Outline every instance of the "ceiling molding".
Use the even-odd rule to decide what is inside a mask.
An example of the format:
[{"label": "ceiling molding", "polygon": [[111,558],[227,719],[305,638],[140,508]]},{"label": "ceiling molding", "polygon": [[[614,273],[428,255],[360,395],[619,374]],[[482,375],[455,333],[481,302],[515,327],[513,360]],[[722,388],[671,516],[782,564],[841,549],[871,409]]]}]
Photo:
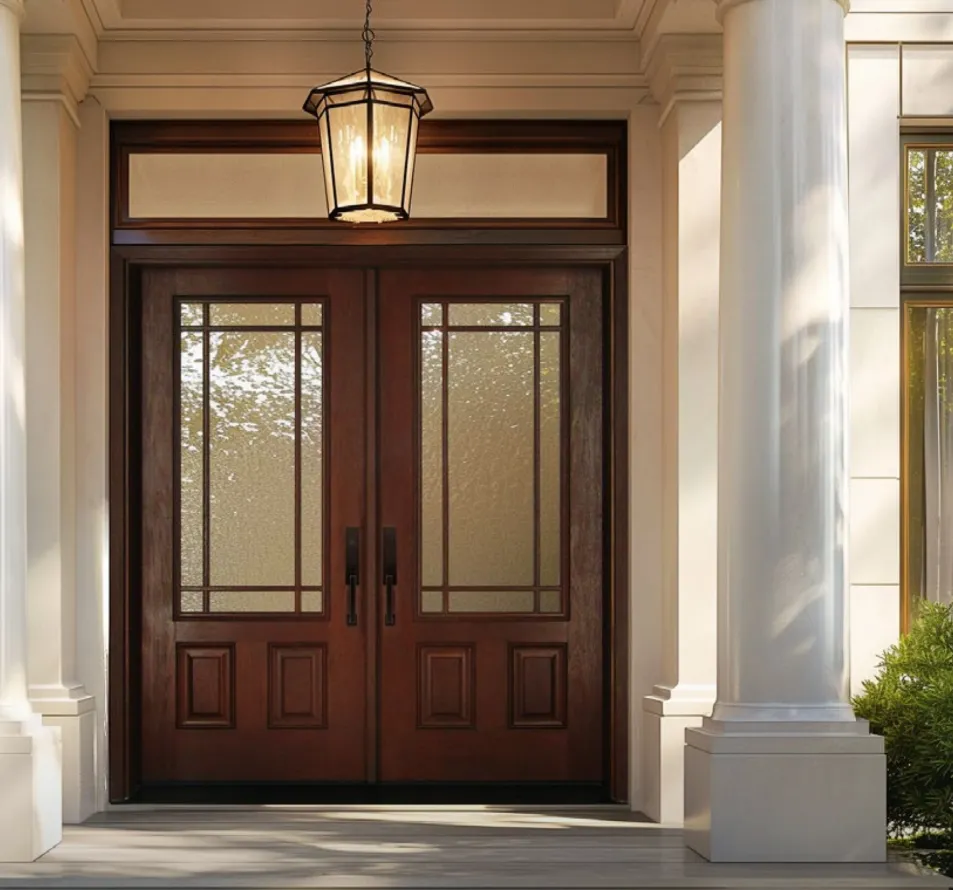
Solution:
[{"label": "ceiling molding", "polygon": [[85,98],[94,72],[78,39],[72,35],[40,35],[24,34],[21,38],[21,65],[23,93],[61,93],[77,104]]},{"label": "ceiling molding", "polygon": [[26,15],[22,25],[21,34],[35,36],[74,36],[82,49],[91,68],[96,69],[98,54],[98,20],[93,20],[96,14],[91,0],[30,0],[26,5]]},{"label": "ceiling molding", "polygon": [[651,53],[645,60],[645,73],[653,96],[661,107],[660,126],[679,102],[720,101],[722,93],[723,63],[721,35],[713,34],[668,34],[660,36],[654,45]]},{"label": "ceiling molding", "polygon": [[52,101],[62,103],[78,127],[79,117],[78,107],[87,94],[93,72],[85,53],[77,38],[72,35],[36,35],[24,34],[21,38],[21,69],[23,101]]}]

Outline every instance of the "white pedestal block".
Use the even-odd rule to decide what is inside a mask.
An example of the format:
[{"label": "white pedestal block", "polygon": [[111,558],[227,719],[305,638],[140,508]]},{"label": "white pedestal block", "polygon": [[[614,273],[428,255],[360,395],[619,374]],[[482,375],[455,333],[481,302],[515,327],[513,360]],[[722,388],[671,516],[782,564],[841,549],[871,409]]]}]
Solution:
[{"label": "white pedestal block", "polygon": [[686,732],[685,767],[685,836],[687,846],[712,862],[884,862],[886,858],[886,795],[883,738],[867,734],[866,722],[836,726],[793,724],[783,728],[761,724],[740,727],[706,720],[702,728]]},{"label": "white pedestal block", "polygon": [[643,786],[641,811],[654,821],[668,825],[682,825],[684,813],[684,768],[685,734],[686,729],[701,727],[704,716],[710,715],[714,697],[714,687],[696,690],[701,693],[711,693],[702,698],[700,694],[689,700],[674,693],[679,691],[656,686],[656,694],[643,698],[643,742],[642,746]]},{"label": "white pedestal block", "polygon": [[59,732],[56,728],[43,726],[38,717],[33,717],[21,724],[0,724],[0,862],[32,862],[58,844],[62,837],[61,750]]},{"label": "white pedestal block", "polygon": [[55,729],[60,734],[62,757],[62,816],[64,824],[80,824],[97,811],[96,798],[95,753],[96,717],[93,697],[86,697],[79,705],[82,710],[73,714],[43,714],[44,725]]}]

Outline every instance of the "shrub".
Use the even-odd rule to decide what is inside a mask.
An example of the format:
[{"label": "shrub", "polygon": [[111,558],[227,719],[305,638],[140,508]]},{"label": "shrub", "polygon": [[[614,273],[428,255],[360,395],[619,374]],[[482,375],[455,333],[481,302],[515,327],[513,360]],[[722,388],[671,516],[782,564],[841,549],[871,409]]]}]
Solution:
[{"label": "shrub", "polygon": [[893,837],[911,839],[913,846],[923,849],[922,860],[948,871],[953,844],[953,606],[923,602],[909,633],[882,655],[877,678],[863,683],[863,692],[853,700],[856,713],[870,722],[872,731],[884,737],[887,763],[887,808],[888,830]]}]

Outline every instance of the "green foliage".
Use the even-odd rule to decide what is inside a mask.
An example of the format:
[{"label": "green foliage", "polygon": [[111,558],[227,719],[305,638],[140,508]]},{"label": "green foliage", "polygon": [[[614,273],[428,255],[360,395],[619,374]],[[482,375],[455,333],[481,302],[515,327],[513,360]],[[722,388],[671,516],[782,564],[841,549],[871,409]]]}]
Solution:
[{"label": "green foliage", "polygon": [[953,606],[923,602],[909,634],[883,654],[877,678],[864,683],[862,694],[853,700],[856,714],[870,721],[871,729],[884,737],[887,757],[887,812],[889,833],[895,837],[915,838],[912,843],[922,860],[946,870],[950,867],[953,848]]}]

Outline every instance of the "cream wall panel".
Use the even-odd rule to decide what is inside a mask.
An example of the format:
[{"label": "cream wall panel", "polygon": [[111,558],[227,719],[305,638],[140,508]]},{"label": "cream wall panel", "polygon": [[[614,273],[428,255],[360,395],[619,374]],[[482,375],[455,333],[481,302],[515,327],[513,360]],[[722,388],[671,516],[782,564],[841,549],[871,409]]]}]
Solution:
[{"label": "cream wall panel", "polygon": [[900,309],[861,309],[853,308],[850,317],[850,400],[851,414],[850,437],[850,467],[852,477],[900,478]]},{"label": "cream wall panel", "polygon": [[[320,154],[154,154],[131,155],[129,183],[130,214],[135,218],[187,217],[192,218],[276,217],[309,218],[326,216],[327,209]],[[417,158],[412,213],[417,218],[602,218],[607,214],[606,157],[593,154],[527,155],[505,154],[421,154]]]},{"label": "cream wall panel", "polygon": [[[945,116],[953,114],[953,45],[949,44],[905,45],[902,49],[902,113],[906,116]],[[938,40],[950,35],[937,35]]]},{"label": "cream wall panel", "polygon": [[851,691],[853,695],[860,692],[864,680],[871,679],[876,675],[878,662],[883,651],[898,640],[900,633],[900,594],[898,585],[883,585],[875,586],[853,585],[850,590],[851,630]]},{"label": "cream wall panel", "polygon": [[629,325],[630,555],[630,710],[630,797],[634,809],[640,810],[645,793],[640,772],[644,719],[641,701],[662,679],[662,583],[663,563],[661,514],[663,509],[662,450],[662,331],[663,327],[661,142],[657,106],[644,106],[632,111],[629,120]]},{"label": "cream wall panel", "polygon": [[899,134],[900,94],[900,51],[898,47],[870,46],[851,46],[848,50],[848,93],[851,305],[897,307],[899,303],[900,153]]},{"label": "cream wall panel", "polygon": [[851,480],[850,501],[850,524],[849,579],[852,584],[899,584],[900,492],[898,479],[856,479]]}]

